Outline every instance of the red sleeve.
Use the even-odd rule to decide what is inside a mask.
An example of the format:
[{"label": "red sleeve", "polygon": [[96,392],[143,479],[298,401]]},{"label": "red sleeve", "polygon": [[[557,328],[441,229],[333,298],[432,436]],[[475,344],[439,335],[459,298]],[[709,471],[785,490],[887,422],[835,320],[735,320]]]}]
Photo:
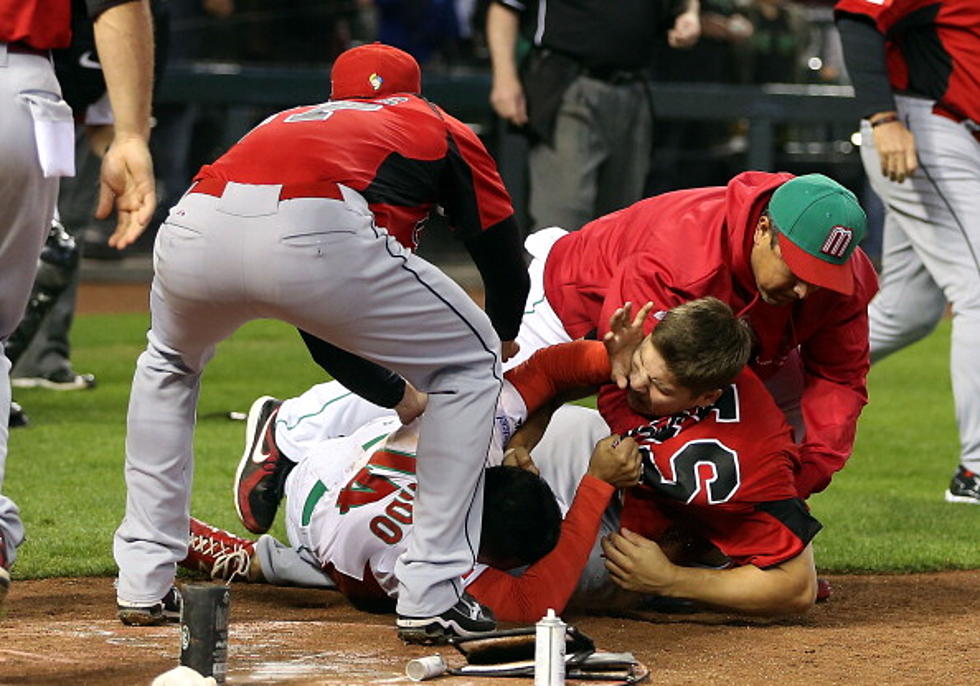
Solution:
[{"label": "red sleeve", "polygon": [[852,452],[858,418],[868,399],[866,379],[870,367],[867,306],[877,289],[877,279],[868,259],[859,250],[854,256],[858,267],[856,292],[852,298],[842,300],[817,333],[804,344],[802,353],[805,375],[805,384],[801,402],[806,437],[800,451],[801,466],[796,475],[798,494],[803,499],[826,488],[834,473],[843,467]]},{"label": "red sleeve", "polygon": [[550,553],[532,565],[519,578],[491,567],[487,569],[466,589],[479,601],[491,609],[499,620],[511,622],[535,622],[550,608],[559,612],[563,611],[577,584],[597,537],[602,515],[615,489],[609,484],[587,474],[581,481],[573,503],[564,520],[558,544]]},{"label": "red sleeve", "polygon": [[611,376],[611,366],[603,343],[598,341],[579,340],[540,349],[524,362],[508,371],[505,376],[516,388],[524,400],[529,415],[563,391],[577,388],[597,386],[609,381]]},{"label": "red sleeve", "polygon": [[448,128],[449,138],[448,163],[440,200],[452,226],[463,240],[470,238],[486,229],[499,224],[514,215],[511,199],[505,188],[494,161],[475,133],[464,124],[440,110]]}]

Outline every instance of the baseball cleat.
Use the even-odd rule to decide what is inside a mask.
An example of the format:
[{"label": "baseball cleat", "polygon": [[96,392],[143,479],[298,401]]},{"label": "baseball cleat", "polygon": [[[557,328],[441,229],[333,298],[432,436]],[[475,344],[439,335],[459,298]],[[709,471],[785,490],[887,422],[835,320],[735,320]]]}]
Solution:
[{"label": "baseball cleat", "polygon": [[817,579],[817,590],[815,600],[818,603],[823,603],[829,601],[833,594],[833,588],[828,579],[819,577]]},{"label": "baseball cleat", "polygon": [[211,526],[192,517],[190,521],[190,534],[187,557],[179,563],[183,568],[207,573],[211,579],[224,581],[249,580],[249,572],[254,552],[254,542],[237,536],[229,532]]},{"label": "baseball cleat", "polygon": [[11,386],[17,388],[39,388],[62,391],[83,390],[94,388],[97,380],[93,374],[78,374],[69,368],[60,368],[47,375],[35,377],[21,377],[11,379]]},{"label": "baseball cleat", "polygon": [[458,637],[469,637],[496,630],[496,623],[491,611],[465,592],[455,605],[439,615],[421,618],[399,615],[396,621],[397,634],[405,643],[434,645],[447,643],[450,639]]},{"label": "baseball cleat", "polygon": [[1,609],[11,584],[11,580],[6,559],[5,544],[4,538],[0,534],[0,607]]},{"label": "baseball cleat", "polygon": [[25,427],[28,425],[29,421],[28,417],[20,404],[14,401],[11,401],[10,406],[8,424],[8,428],[16,428]]},{"label": "baseball cleat", "polygon": [[117,616],[123,624],[131,626],[152,626],[178,622],[180,618],[182,599],[176,587],[171,587],[162,600],[149,606],[124,604],[117,601]]},{"label": "baseball cleat", "polygon": [[980,504],[980,474],[973,472],[962,466],[959,466],[950,483],[949,487],[945,493],[945,501],[953,503],[957,503]]},{"label": "baseball cleat", "polygon": [[275,422],[281,401],[270,396],[262,396],[253,403],[246,418],[245,448],[236,472],[234,487],[235,504],[240,520],[249,531],[260,534],[268,531],[273,524],[283,493],[286,476],[295,464],[280,452],[275,442],[274,433]]}]

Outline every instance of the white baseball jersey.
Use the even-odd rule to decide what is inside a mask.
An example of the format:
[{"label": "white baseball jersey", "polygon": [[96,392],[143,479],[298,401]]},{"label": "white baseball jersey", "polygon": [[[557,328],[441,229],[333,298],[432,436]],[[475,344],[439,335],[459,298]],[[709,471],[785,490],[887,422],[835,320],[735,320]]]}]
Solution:
[{"label": "white baseball jersey", "polygon": [[[403,427],[393,411],[372,405],[335,382],[315,386],[299,397],[284,402],[276,423],[276,440],[284,454],[301,457],[286,481],[287,531],[292,547],[308,549],[325,569],[332,568],[345,576],[361,581],[369,569],[383,590],[391,596],[396,595],[395,562],[402,553],[412,528],[412,506],[417,485],[415,465],[418,437],[418,421]],[[500,464],[504,446],[528,414],[523,400],[512,384],[505,381],[495,416],[493,442],[487,466]],[[558,498],[563,513],[567,511],[585,467],[577,473],[556,480],[569,485]],[[464,580],[464,584],[474,580],[484,568],[479,564]]]}]

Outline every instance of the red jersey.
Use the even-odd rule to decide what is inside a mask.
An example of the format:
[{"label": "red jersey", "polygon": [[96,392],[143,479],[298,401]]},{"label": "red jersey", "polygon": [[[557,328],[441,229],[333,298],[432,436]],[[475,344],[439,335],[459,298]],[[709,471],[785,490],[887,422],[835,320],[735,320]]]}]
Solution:
[{"label": "red jersey", "polygon": [[476,135],[465,125],[421,97],[405,94],[382,98],[333,101],[290,109],[272,116],[250,132],[217,161],[202,168],[194,179],[215,178],[241,183],[311,186],[319,182],[336,182],[358,191],[367,199],[378,226],[386,228],[404,246],[415,249],[422,224],[436,204],[442,206],[460,238],[464,240],[513,217],[513,207],[493,161]]},{"label": "red jersey", "polygon": [[20,42],[39,50],[47,50],[67,47],[70,43],[71,35],[71,0],[0,0],[0,42],[9,43]]},{"label": "red jersey", "polygon": [[[557,241],[548,256],[543,279],[547,299],[572,338],[607,331],[610,315],[627,300],[638,305],[653,300],[656,310],[662,310],[707,295],[718,297],[748,319],[757,339],[750,366],[764,379],[783,365],[789,353],[799,346],[807,379],[802,404],[806,433],[797,480],[802,498],[823,489],[851,453],[859,414],[867,399],[866,378],[869,367],[867,305],[877,290],[877,278],[869,259],[857,248],[850,262],[856,289],[850,297],[823,289],[789,306],[771,306],[760,299],[749,261],[755,227],[774,190],[793,176],[785,173],[744,172],[733,178],[727,186],[689,189],[652,197],[594,221]],[[659,321],[654,316],[647,321],[648,331]]]},{"label": "red jersey", "polygon": [[790,428],[765,387],[747,368],[712,406],[652,420],[635,413],[626,405],[626,392],[609,383],[600,390],[598,408],[614,432],[630,436],[638,443],[644,463],[643,485],[627,493],[622,516],[622,526],[652,539],[659,539],[669,530],[692,538],[709,540],[737,565],[752,564],[761,568],[777,565],[799,554],[821,528],[797,495],[793,472],[796,450]]},{"label": "red jersey", "polygon": [[934,99],[947,110],[937,112],[980,121],[980,4],[974,0],[840,0],[835,6],[836,11],[868,17],[886,40],[886,55],[890,84],[898,93],[909,93]]}]

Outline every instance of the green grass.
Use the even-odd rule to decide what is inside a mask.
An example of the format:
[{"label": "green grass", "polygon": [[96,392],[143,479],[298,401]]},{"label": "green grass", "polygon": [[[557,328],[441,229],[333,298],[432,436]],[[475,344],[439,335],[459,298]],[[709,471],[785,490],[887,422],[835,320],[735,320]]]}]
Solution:
[{"label": "green grass", "polygon": [[[872,401],[862,416],[855,455],[826,492],[812,498],[811,506],[826,528],[816,539],[818,565],[825,571],[914,571],[980,567],[980,547],[973,544],[980,508],[946,504],[941,496],[955,465],[958,452],[947,368],[949,325],[946,321],[935,335],[875,366],[870,380]],[[12,431],[5,489],[21,506],[28,534],[14,571],[17,578],[114,574],[111,537],[122,516],[125,496],[122,476],[126,405],[135,359],[144,346],[147,315],[92,315],[79,317],[73,331],[75,368],[98,375],[98,389],[87,392],[18,391],[15,395],[30,414],[31,427]],[[195,446],[196,460],[192,512],[208,521],[241,534],[231,497],[231,485],[241,448],[242,424],[225,419],[228,409],[246,410],[252,399],[265,392],[282,398],[301,392],[308,384],[324,377],[307,355],[294,329],[275,322],[254,322],[220,346],[204,377]]]}]

